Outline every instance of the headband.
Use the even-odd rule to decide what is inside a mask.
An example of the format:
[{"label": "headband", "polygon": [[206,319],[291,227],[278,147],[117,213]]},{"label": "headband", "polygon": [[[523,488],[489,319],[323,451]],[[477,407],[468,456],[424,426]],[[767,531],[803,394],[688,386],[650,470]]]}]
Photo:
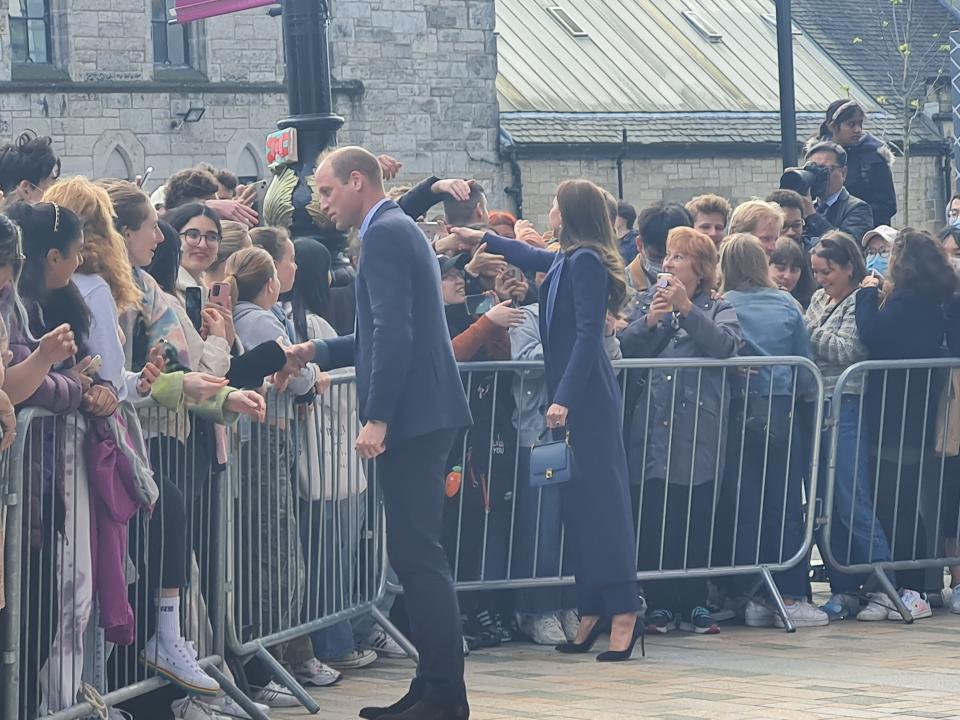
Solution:
[{"label": "headband", "polygon": [[848,101],[839,106],[831,118],[831,122],[836,122],[838,118],[843,112],[852,107],[860,108],[859,103],[855,100],[848,100]]},{"label": "headband", "polygon": [[52,202],[55,212],[55,220],[53,230],[54,233],[58,232],[59,228],[60,220],[60,209],[58,204]]}]

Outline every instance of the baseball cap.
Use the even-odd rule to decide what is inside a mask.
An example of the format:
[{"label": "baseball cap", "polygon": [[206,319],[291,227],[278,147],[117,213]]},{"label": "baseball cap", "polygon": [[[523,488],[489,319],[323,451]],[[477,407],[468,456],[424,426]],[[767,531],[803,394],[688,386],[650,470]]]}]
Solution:
[{"label": "baseball cap", "polygon": [[892,245],[899,231],[888,225],[881,225],[869,231],[863,236],[862,245],[864,248],[873,237],[880,237],[888,243]]},{"label": "baseball cap", "polygon": [[466,253],[461,253],[453,256],[438,255],[437,257],[440,267],[440,271],[441,275],[452,269],[463,270],[470,260],[470,255]]}]

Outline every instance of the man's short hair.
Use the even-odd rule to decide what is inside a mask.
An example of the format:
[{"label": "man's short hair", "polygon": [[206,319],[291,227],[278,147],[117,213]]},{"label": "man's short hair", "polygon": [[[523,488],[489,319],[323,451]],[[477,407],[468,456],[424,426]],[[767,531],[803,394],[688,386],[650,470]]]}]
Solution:
[{"label": "man's short hair", "polygon": [[782,225],[784,220],[784,212],[778,204],[771,202],[752,199],[738,205],[731,216],[729,226],[729,234],[742,233],[749,233],[754,234],[759,223],[765,220],[771,220]]},{"label": "man's short hair", "polygon": [[675,227],[692,227],[693,223],[689,212],[682,206],[676,203],[665,203],[660,201],[642,210],[637,218],[637,230],[645,247],[652,247],[658,255],[665,255],[668,232]]},{"label": "man's short hair", "polygon": [[231,192],[235,191],[240,182],[237,175],[230,171],[225,169],[216,171],[215,176],[218,182],[227,190]]},{"label": "man's short hair", "polygon": [[637,213],[635,207],[629,203],[621,199],[617,204],[617,216],[621,218],[624,222],[625,227],[629,230],[632,230],[637,218]]},{"label": "man's short hair", "polygon": [[167,211],[187,203],[202,201],[216,195],[219,187],[216,177],[208,171],[195,168],[189,168],[178,172],[167,180],[164,204]]},{"label": "man's short hair", "polygon": [[804,211],[804,205],[802,196],[794,190],[784,189],[777,189],[770,193],[765,199],[765,201],[774,203],[785,209],[790,208],[799,210],[802,214]]},{"label": "man's short hair", "polygon": [[342,148],[337,148],[322,158],[322,162],[329,163],[332,171],[335,176],[342,184],[346,183],[353,172],[359,172],[370,180],[376,185],[383,186],[383,178],[382,169],[377,158],[367,150],[358,146],[347,146]]},{"label": "man's short hair", "polygon": [[686,203],[685,208],[694,220],[698,214],[718,214],[723,216],[725,225],[729,219],[732,209],[729,202],[724,198],[715,194],[704,194],[695,197]]},{"label": "man's short hair", "polygon": [[480,183],[474,181],[471,185],[470,197],[464,201],[459,201],[448,195],[444,195],[443,203],[445,220],[448,225],[457,226],[465,226],[478,221],[476,210],[485,200],[485,192]]},{"label": "man's short hair", "polygon": [[846,167],[847,163],[847,154],[843,147],[836,143],[831,141],[821,141],[812,146],[807,152],[805,156],[805,160],[809,160],[812,155],[818,152],[827,151],[833,152],[837,159],[837,164],[841,167]]}]

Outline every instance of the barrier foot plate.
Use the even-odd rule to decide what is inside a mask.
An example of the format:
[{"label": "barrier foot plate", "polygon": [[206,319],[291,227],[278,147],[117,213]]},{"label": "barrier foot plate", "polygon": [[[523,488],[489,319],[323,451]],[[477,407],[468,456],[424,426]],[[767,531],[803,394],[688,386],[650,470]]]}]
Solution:
[{"label": "barrier foot plate", "polygon": [[909,624],[913,622],[914,618],[902,601],[897,591],[883,570],[878,567],[874,567],[874,575],[882,590],[891,600],[905,622]]},{"label": "barrier foot plate", "polygon": [[768,568],[763,565],[761,572],[763,583],[767,588],[770,598],[775,604],[776,610],[783,620],[784,626],[784,630],[789,633],[795,632],[796,628],[789,617],[784,602],[777,586]]},{"label": "barrier foot plate", "polygon": [[320,707],[316,702],[297,681],[267,650],[262,644],[257,643],[256,656],[269,666],[276,680],[290,691],[296,698],[312,715],[320,712]]},{"label": "barrier foot plate", "polygon": [[389,620],[376,606],[371,608],[371,615],[384,631],[397,642],[400,646],[415,663],[419,664],[419,656],[417,650],[412,644]]},{"label": "barrier foot plate", "polygon": [[223,691],[241,707],[254,720],[269,720],[267,715],[262,712],[252,701],[231,682],[227,678],[216,665],[210,665],[204,669],[211,677],[217,681]]}]

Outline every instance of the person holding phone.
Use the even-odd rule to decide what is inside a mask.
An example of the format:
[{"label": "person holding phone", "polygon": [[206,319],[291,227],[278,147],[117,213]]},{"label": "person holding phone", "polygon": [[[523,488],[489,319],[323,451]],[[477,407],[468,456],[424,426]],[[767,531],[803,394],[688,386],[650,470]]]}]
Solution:
[{"label": "person holding phone", "polygon": [[634,527],[630,509],[627,462],[621,430],[621,392],[604,344],[607,311],[618,314],[626,298],[624,267],[616,243],[606,200],[600,188],[588,180],[567,180],[558,187],[553,210],[561,216],[560,252],[554,253],[488,233],[461,228],[452,230],[463,239],[478,244],[526,272],[548,272],[540,288],[541,308],[540,320],[550,404],[545,415],[548,428],[568,428],[573,458],[573,479],[562,485],[564,524],[571,541],[581,622],[575,641],[557,645],[558,652],[589,653],[609,618],[611,630],[608,651],[598,656],[599,661],[619,661],[631,658],[636,639],[642,635],[635,578]]}]

